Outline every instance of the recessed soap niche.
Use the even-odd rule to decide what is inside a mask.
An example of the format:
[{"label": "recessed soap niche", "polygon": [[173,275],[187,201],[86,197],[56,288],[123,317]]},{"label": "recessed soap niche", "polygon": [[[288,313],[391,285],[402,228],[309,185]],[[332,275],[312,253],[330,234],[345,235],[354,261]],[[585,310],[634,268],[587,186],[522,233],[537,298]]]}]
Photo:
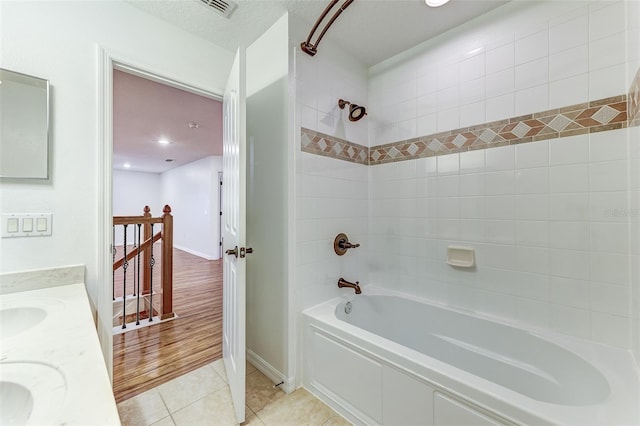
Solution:
[{"label": "recessed soap niche", "polygon": [[455,267],[462,268],[472,268],[475,264],[475,251],[473,247],[451,245],[447,249],[447,264]]}]

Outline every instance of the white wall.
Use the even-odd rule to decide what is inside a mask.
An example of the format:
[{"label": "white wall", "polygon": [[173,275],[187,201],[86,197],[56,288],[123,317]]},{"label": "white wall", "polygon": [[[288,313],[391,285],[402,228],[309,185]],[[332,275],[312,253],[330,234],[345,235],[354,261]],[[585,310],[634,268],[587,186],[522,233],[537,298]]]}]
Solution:
[{"label": "white wall", "polygon": [[[631,316],[631,347],[638,367],[640,370],[640,126],[636,126],[629,129],[629,155],[630,159],[629,170],[629,194],[630,250],[630,266],[631,288],[630,306]],[[631,90],[640,90],[640,84],[632,86],[633,79],[640,76],[640,2],[626,1],[627,11],[627,81]]]},{"label": "white wall", "polygon": [[[156,217],[162,215],[162,210],[163,206],[161,196],[161,175],[156,173],[147,173],[117,170],[113,170],[112,180],[113,184],[113,202],[112,206],[113,216],[138,216],[144,214],[144,207],[148,205],[150,207],[152,216]],[[114,242],[117,245],[122,245],[124,240],[124,234],[121,227],[117,227]],[[134,236],[134,232],[133,227],[128,227],[127,234],[127,244],[132,244]]]},{"label": "white wall", "polygon": [[[86,286],[94,306],[104,277],[98,276],[97,266],[100,252],[109,247],[98,247],[98,202],[112,196],[99,191],[97,171],[103,159],[98,147],[97,46],[101,45],[122,58],[128,58],[140,65],[174,79],[217,93],[222,93],[232,60],[232,53],[144,13],[121,1],[98,1],[94,2],[2,1],[0,5],[0,36],[3,41],[0,57],[1,67],[49,79],[52,87],[52,179],[45,183],[1,182],[0,187],[1,212],[53,212],[53,236],[44,238],[0,240],[0,272],[7,272],[74,264],[86,264]],[[110,321],[101,322],[98,327],[107,334],[111,328]]]},{"label": "white wall", "polygon": [[[174,246],[195,255],[211,260],[220,258],[219,251],[220,234],[219,229],[219,195],[218,172],[222,172],[222,157],[210,156],[170,170],[161,174],[162,204],[167,204],[171,207],[174,220]],[[162,214],[162,210],[152,215],[157,216]]]},{"label": "white wall", "polygon": [[254,253],[247,256],[247,349],[249,359],[275,381],[285,381],[287,389],[291,375],[288,348],[289,318],[288,313],[289,253],[293,251],[289,246],[288,170],[291,165],[287,154],[289,150],[288,129],[289,104],[288,81],[288,15],[284,15],[247,49],[247,195],[246,199],[247,217],[247,246],[254,248]]},{"label": "white wall", "polygon": [[[409,161],[371,167],[370,266],[372,283],[422,296],[447,304],[495,315],[512,320],[630,349],[631,336],[629,218],[616,212],[625,210],[629,200],[629,159],[627,130],[618,130]],[[513,2],[370,70],[371,134],[373,145],[627,93],[625,2]],[[447,244],[464,244],[476,248],[477,268],[468,271],[451,268],[445,262]]]}]

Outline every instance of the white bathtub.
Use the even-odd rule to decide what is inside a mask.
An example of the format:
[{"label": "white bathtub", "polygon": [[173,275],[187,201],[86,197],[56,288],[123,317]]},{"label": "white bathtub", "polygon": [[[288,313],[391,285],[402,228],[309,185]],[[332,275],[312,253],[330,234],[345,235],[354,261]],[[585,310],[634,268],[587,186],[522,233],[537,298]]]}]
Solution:
[{"label": "white bathtub", "polygon": [[[338,298],[303,312],[304,335],[304,386],[356,424],[434,424],[438,425],[511,424],[640,425],[640,383],[630,355],[625,351],[557,334],[529,331],[489,319],[398,296],[368,286],[361,295]],[[347,301],[350,305],[350,313],[345,311]]]}]

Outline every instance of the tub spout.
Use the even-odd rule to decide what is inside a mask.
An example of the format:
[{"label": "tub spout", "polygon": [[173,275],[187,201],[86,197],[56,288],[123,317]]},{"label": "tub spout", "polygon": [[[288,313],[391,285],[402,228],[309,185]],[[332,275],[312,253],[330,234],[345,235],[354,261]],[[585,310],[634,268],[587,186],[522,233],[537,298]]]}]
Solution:
[{"label": "tub spout", "polygon": [[341,288],[345,287],[352,288],[355,290],[355,294],[361,294],[361,290],[359,284],[359,280],[358,282],[357,280],[355,284],[348,281],[341,277],[338,281],[338,287]]}]

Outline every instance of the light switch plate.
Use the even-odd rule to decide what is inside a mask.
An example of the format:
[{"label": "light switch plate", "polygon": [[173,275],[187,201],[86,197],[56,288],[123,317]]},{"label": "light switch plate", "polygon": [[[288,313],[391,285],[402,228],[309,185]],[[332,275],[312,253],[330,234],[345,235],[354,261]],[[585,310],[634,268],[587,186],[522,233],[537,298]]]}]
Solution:
[{"label": "light switch plate", "polygon": [[4,238],[30,237],[45,236],[52,236],[52,213],[3,213],[1,216],[1,237]]}]

